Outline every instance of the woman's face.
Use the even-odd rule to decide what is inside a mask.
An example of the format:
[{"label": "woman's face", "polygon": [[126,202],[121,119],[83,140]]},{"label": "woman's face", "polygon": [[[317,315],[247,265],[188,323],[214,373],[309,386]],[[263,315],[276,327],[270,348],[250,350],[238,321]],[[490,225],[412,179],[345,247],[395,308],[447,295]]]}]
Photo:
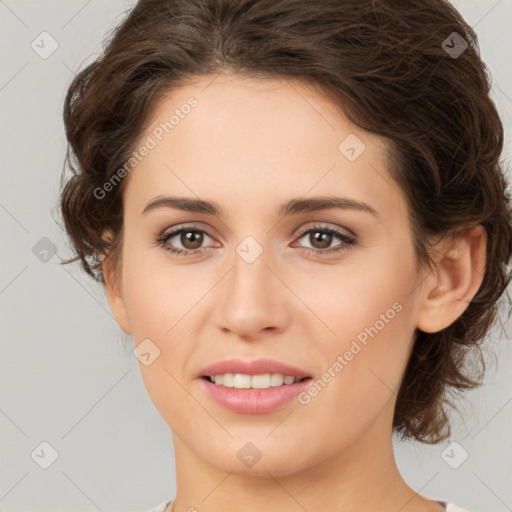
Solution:
[{"label": "woman's face", "polygon": [[[384,140],[354,127],[320,92],[296,81],[251,79],[233,75],[204,77],[171,93],[161,101],[139,144],[141,159],[130,172],[124,197],[125,226],[120,297],[111,303],[117,319],[133,336],[140,358],[140,370],[149,395],[185,451],[224,471],[242,474],[291,474],[338,455],[374,458],[376,444],[389,442],[394,405],[412,343],[420,307],[421,275],[417,273],[406,204],[398,186],[388,174]],[[258,390],[238,389],[206,381],[204,369],[211,364],[234,359],[248,362],[267,358],[301,369],[302,375],[273,366],[220,368],[218,372],[256,375],[279,373],[311,377],[306,381]],[[213,203],[221,212],[195,211],[162,205],[148,208],[154,200],[168,197]],[[269,387],[268,377],[234,377],[234,384]],[[338,198],[339,205],[312,210],[320,198]],[[184,226],[186,230],[158,243],[158,239]]]}]

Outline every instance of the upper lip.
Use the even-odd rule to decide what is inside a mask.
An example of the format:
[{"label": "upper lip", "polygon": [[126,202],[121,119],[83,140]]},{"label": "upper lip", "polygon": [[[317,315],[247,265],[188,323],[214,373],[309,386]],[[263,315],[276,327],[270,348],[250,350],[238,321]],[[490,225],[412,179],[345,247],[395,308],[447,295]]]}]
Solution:
[{"label": "upper lip", "polygon": [[309,373],[296,367],[276,360],[266,359],[248,360],[232,359],[215,362],[202,369],[200,375],[201,377],[218,375],[228,373],[235,373],[252,375],[256,375],[278,373],[295,377],[300,379],[311,376]]}]

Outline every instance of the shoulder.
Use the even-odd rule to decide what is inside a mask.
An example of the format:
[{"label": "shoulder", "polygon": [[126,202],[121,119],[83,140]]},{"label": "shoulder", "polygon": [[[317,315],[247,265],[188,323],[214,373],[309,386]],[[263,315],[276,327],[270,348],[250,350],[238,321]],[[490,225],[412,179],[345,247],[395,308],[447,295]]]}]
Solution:
[{"label": "shoulder", "polygon": [[[173,501],[168,501],[163,503],[162,503],[157,506],[156,507],[149,510],[148,512],[165,512],[165,511],[167,508],[172,502]],[[458,512],[456,511],[455,511],[453,512]]]}]

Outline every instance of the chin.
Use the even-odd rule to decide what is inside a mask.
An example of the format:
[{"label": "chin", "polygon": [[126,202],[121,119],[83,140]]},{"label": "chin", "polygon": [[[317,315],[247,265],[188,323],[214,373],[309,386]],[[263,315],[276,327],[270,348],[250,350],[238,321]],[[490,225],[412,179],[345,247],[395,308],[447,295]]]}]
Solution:
[{"label": "chin", "polygon": [[243,476],[268,477],[270,473],[272,476],[279,477],[290,475],[298,472],[304,469],[308,465],[303,461],[297,459],[297,444],[287,447],[281,446],[277,447],[268,442],[263,446],[265,442],[238,441],[232,439],[228,446],[222,449],[221,453],[218,453],[210,451],[202,456],[204,460],[223,471],[227,473]]}]

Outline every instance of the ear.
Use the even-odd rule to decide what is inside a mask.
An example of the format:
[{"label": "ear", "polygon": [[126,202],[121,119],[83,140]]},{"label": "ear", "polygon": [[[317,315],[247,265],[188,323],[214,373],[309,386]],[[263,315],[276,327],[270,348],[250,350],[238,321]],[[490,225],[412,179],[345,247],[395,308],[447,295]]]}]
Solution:
[{"label": "ear", "polygon": [[114,316],[116,321],[122,330],[127,334],[131,335],[131,329],[122,292],[120,277],[116,272],[112,261],[110,255],[104,255],[102,262],[102,268],[105,284],[105,291],[109,302],[110,308]]},{"label": "ear", "polygon": [[437,262],[437,273],[429,275],[426,281],[427,285],[423,287],[424,291],[417,322],[417,329],[427,333],[435,333],[452,324],[467,308],[470,302],[476,294],[483,280],[485,270],[486,256],[487,234],[484,227],[480,224],[475,227],[457,234],[445,241],[439,252],[440,257]]}]

